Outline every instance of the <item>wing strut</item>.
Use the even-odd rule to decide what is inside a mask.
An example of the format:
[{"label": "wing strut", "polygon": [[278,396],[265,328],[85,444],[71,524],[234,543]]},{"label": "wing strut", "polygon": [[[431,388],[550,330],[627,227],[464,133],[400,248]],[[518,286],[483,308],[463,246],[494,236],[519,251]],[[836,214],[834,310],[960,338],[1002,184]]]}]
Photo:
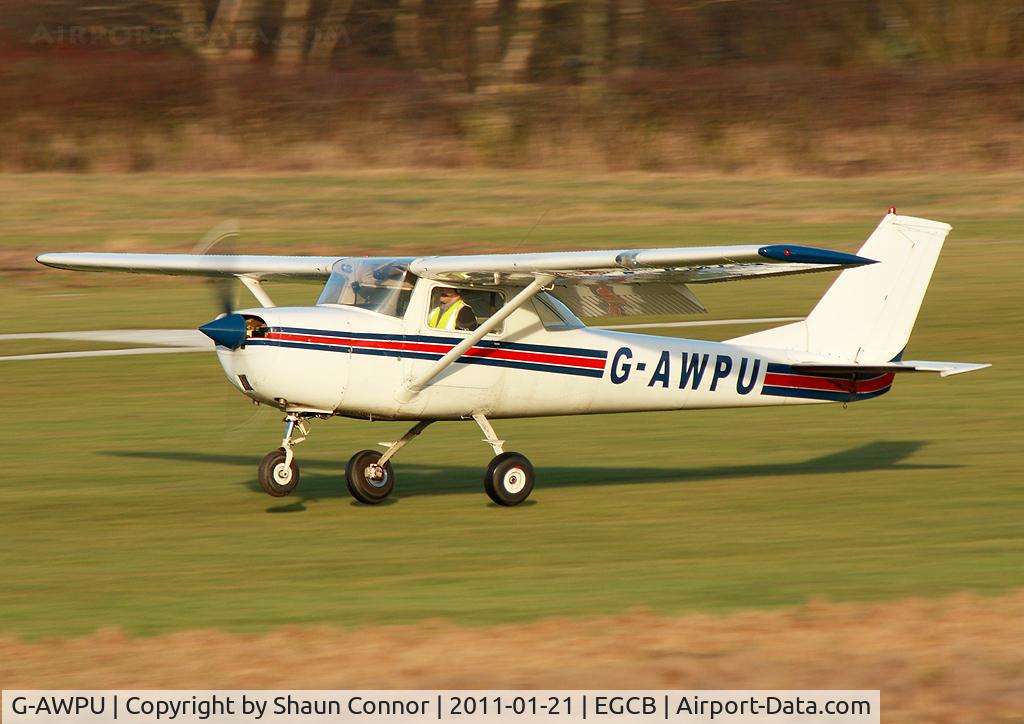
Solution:
[{"label": "wing strut", "polygon": [[536,274],[533,282],[518,293],[499,310],[482,324],[469,336],[442,357],[422,375],[409,381],[396,392],[396,398],[399,402],[408,403],[442,372],[457,360],[468,350],[476,344],[487,334],[495,329],[509,316],[539,292],[553,283],[555,276],[550,274]]},{"label": "wing strut", "polygon": [[238,278],[249,291],[253,294],[263,307],[268,308],[277,306],[262,287],[259,280],[245,275],[239,275]]}]

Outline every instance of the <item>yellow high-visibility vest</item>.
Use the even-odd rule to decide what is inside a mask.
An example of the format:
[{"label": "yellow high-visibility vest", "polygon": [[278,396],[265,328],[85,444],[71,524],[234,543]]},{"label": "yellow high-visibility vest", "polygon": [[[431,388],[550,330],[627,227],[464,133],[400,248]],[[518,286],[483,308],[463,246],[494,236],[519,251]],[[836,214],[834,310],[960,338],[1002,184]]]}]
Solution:
[{"label": "yellow high-visibility vest", "polygon": [[462,299],[455,301],[442,315],[440,306],[434,308],[431,312],[428,319],[428,324],[430,327],[447,330],[455,330],[459,313],[462,308],[468,306]]}]

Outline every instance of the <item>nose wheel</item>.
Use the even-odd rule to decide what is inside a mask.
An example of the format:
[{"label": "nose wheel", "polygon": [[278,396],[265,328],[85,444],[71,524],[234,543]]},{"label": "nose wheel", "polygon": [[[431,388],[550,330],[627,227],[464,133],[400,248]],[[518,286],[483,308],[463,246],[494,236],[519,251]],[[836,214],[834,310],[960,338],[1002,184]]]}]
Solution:
[{"label": "nose wheel", "polygon": [[273,497],[283,497],[292,492],[298,484],[300,476],[298,464],[293,459],[289,460],[284,448],[280,448],[270,452],[261,460],[258,470],[258,481],[264,492]]},{"label": "nose wheel", "polygon": [[[288,495],[297,487],[300,478],[299,467],[294,459],[293,446],[305,440],[309,433],[307,421],[302,414],[288,413],[284,419],[286,425],[283,439],[280,447],[268,453],[261,461],[258,467],[258,481],[262,490],[272,497],[282,497]],[[294,436],[296,429],[300,434]]]}]

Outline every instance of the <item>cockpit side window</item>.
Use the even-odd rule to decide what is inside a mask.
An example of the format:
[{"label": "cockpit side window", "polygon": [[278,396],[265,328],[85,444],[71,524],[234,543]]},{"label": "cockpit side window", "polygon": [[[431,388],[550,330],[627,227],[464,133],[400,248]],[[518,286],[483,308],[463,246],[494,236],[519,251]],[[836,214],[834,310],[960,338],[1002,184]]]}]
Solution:
[{"label": "cockpit side window", "polygon": [[[438,329],[470,331],[477,328],[480,324],[498,311],[504,304],[504,295],[499,292],[457,287],[439,286],[432,289],[427,316],[427,326]],[[498,334],[502,333],[502,324],[491,333]]]}]

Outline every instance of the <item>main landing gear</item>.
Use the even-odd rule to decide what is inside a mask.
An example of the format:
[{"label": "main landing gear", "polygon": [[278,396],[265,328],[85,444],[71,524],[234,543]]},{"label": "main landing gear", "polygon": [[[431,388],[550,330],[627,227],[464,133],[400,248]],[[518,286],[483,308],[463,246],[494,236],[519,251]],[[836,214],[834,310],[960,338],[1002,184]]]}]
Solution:
[{"label": "main landing gear", "polygon": [[504,452],[503,448],[505,441],[498,438],[488,420],[483,415],[475,414],[473,418],[485,435],[484,441],[490,444],[495,454],[486,471],[484,478],[484,490],[494,503],[504,506],[514,506],[526,500],[533,490],[535,477],[532,464],[524,455],[514,452]]},{"label": "main landing gear", "polygon": [[[361,450],[351,457],[346,467],[345,475],[349,492],[359,502],[372,505],[382,503],[394,490],[395,474],[390,459],[435,421],[427,420],[419,422],[396,442],[380,443],[386,450],[382,453],[375,450]],[[534,488],[535,474],[531,462],[521,453],[503,451],[505,440],[498,439],[489,421],[482,414],[474,414],[473,418],[484,433],[484,441],[491,446],[495,454],[486,471],[484,478],[484,490],[493,502],[502,506],[517,506],[528,498]],[[309,433],[308,419],[319,415],[303,413],[289,413],[284,420],[286,427],[281,446],[264,457],[259,466],[258,478],[262,489],[271,496],[282,497],[293,491],[299,482],[299,468],[294,459],[293,446],[305,440]]]},{"label": "main landing gear", "polygon": [[[395,475],[391,460],[397,452],[422,433],[433,421],[420,421],[396,442],[379,443],[387,449],[382,453],[372,450],[364,450],[357,453],[350,459],[346,469],[346,479],[350,493],[356,500],[368,504],[379,504],[392,492],[395,482]],[[518,453],[503,451],[504,440],[499,440],[488,420],[482,414],[472,416],[485,434],[484,441],[490,444],[496,455],[491,461],[484,478],[484,489],[493,502],[503,506],[514,506],[527,499],[533,489],[535,477],[532,465],[526,457]]]}]

